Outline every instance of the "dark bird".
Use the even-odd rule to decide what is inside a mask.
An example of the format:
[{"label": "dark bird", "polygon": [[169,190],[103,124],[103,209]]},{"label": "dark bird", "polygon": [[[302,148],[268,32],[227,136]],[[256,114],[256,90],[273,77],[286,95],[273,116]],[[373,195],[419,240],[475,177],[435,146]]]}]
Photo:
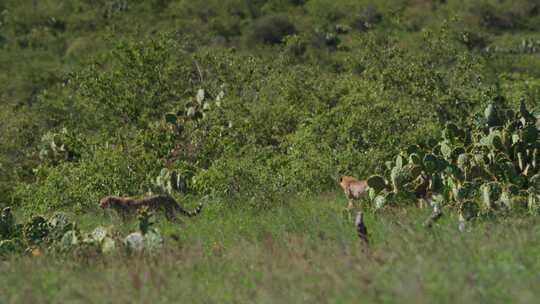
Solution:
[{"label": "dark bird", "polygon": [[359,238],[367,244],[369,243],[368,238],[368,233],[367,228],[364,223],[363,215],[362,211],[358,211],[355,222],[356,228],[357,226],[357,231]]}]

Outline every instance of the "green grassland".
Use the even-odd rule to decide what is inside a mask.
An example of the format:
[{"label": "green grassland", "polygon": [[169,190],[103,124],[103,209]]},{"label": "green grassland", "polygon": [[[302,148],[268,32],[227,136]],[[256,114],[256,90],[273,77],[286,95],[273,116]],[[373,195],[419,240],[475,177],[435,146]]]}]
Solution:
[{"label": "green grassland", "polygon": [[[458,231],[455,218],[449,214],[428,231],[420,225],[431,211],[413,208],[381,210],[375,213],[367,212],[366,224],[370,234],[370,246],[366,246],[358,240],[351,222],[341,212],[346,202],[340,196],[326,195],[311,199],[293,199],[270,212],[226,207],[217,202],[210,205],[200,217],[178,223],[158,222],[166,238],[165,249],[152,255],[130,256],[120,253],[102,256],[67,256],[13,257],[1,262],[0,301],[4,303],[54,303],[59,302],[82,303],[160,303],[177,302],[204,303],[243,302],[274,303],[278,302],[315,303],[380,303],[475,303],[479,302],[502,303],[533,303],[538,296],[540,242],[538,238],[538,217],[501,216],[495,220],[472,223],[464,234]],[[78,218],[83,226],[118,224],[118,217],[93,214]],[[174,233],[178,240],[171,238]]]},{"label": "green grassland", "polygon": [[[540,200],[540,5],[537,0],[199,0],[2,0],[0,10],[0,303],[177,303],[297,303],[301,302],[344,303],[536,303],[538,296],[540,245],[538,235]],[[47,237],[40,238],[40,222],[59,211],[67,214],[84,235],[102,225],[119,240],[140,228],[136,218],[123,223],[116,214],[98,209],[98,200],[107,195],[144,197],[150,193],[170,193],[185,207],[205,204],[201,215],[172,223],[159,214],[154,219],[165,242],[161,250],[129,255],[120,244],[114,253],[86,250],[82,241],[68,251],[56,252]],[[369,198],[364,199],[370,247],[358,240],[352,218],[342,211],[347,202],[338,185],[343,174],[371,180]],[[430,230],[421,225],[433,210],[415,206],[428,191],[445,214]],[[465,232],[458,231],[458,220],[467,222]],[[8,215],[12,211],[20,227]]]}]

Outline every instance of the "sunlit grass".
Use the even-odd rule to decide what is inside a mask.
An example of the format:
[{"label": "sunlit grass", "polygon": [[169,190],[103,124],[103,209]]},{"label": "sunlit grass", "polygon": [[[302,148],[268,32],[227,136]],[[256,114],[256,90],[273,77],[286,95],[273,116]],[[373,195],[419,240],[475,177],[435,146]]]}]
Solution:
[{"label": "sunlit grass", "polygon": [[[491,222],[474,223],[465,234],[458,231],[456,218],[448,214],[429,231],[420,225],[429,213],[427,209],[391,209],[375,214],[368,212],[366,220],[370,234],[371,247],[365,248],[357,239],[352,222],[342,215],[343,199],[331,195],[315,199],[296,199],[281,207],[264,211],[239,208],[225,208],[218,203],[209,204],[200,218],[186,219],[179,223],[168,223],[162,219],[157,225],[166,236],[177,235],[177,241],[167,236],[165,249],[154,256],[128,257],[121,253],[106,257],[59,257],[51,256],[14,258],[0,264],[0,303],[38,302],[153,303],[178,302],[198,303],[253,302],[269,303],[334,302],[370,303],[375,302],[406,303],[462,303],[471,302],[525,303],[534,302],[540,293],[536,287],[540,282],[540,245],[538,219],[510,217]],[[82,226],[91,227],[98,224],[121,224],[116,217],[90,215],[79,218]],[[136,228],[136,222],[124,224],[125,231]]]}]

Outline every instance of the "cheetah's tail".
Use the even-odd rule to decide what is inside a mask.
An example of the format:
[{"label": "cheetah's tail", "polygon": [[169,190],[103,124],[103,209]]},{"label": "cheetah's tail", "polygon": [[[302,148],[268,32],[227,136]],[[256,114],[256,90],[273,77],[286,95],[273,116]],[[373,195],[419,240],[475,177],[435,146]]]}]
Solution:
[{"label": "cheetah's tail", "polygon": [[200,214],[203,208],[203,204],[201,203],[199,203],[199,204],[195,210],[193,211],[189,211],[178,205],[177,206],[177,210],[183,214],[184,215],[190,217],[196,216],[196,215]]}]

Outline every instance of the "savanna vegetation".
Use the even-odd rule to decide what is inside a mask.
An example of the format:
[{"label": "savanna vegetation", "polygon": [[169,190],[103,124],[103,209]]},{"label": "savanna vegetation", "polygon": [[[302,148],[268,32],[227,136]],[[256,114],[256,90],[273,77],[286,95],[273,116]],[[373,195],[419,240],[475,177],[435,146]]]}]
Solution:
[{"label": "savanna vegetation", "polygon": [[[252,302],[522,302],[535,302],[540,247],[536,235],[540,198],[540,3],[535,0],[332,0],[223,0],[219,1],[143,0],[1,1],[0,8],[0,302]],[[188,209],[203,201],[202,214],[170,223],[163,215],[141,209],[136,219],[122,221],[114,212],[99,210],[98,201],[108,195],[142,197],[151,193],[167,193]],[[343,174],[368,179],[369,194],[362,202],[370,239],[369,246],[358,241],[352,219],[342,210],[347,201],[337,183]],[[444,215],[429,229],[421,225],[433,211]]]}]

